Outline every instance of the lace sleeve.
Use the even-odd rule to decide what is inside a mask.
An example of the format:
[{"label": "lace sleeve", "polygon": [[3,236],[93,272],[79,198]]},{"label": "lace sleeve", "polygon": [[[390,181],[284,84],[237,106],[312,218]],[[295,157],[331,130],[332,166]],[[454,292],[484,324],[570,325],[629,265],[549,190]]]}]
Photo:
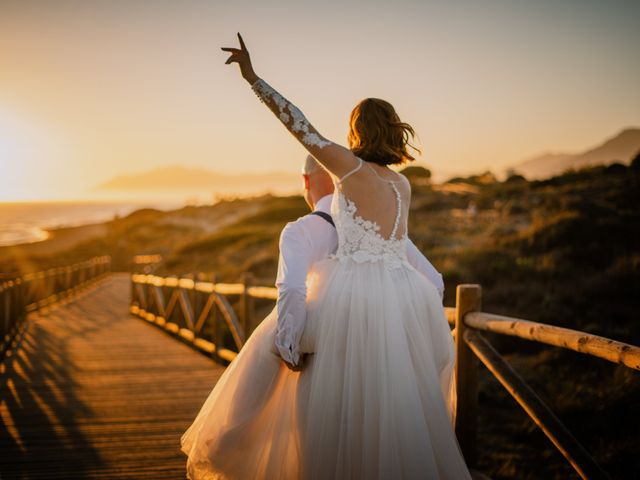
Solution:
[{"label": "lace sleeve", "polygon": [[333,143],[321,136],[309,122],[302,112],[293,104],[281,95],[266,82],[260,78],[250,86],[260,100],[267,105],[294,136],[307,147],[316,147],[320,149],[325,148]]},{"label": "lace sleeve", "polygon": [[262,79],[259,78],[250,86],[257,96],[279,119],[284,125],[318,161],[324,165],[330,172],[339,177],[355,166],[357,160],[350,150],[326,139],[313,127],[298,107],[285,98]]}]

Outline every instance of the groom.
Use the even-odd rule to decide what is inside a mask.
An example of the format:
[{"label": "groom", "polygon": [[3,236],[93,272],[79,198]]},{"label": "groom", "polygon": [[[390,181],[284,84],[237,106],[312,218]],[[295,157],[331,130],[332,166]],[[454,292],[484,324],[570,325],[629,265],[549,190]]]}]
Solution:
[{"label": "groom", "polygon": [[[275,337],[276,348],[286,365],[291,369],[296,371],[302,368],[304,355],[300,350],[300,343],[306,320],[306,278],[314,263],[326,258],[337,249],[338,241],[337,234],[330,212],[330,208],[334,187],[332,180],[329,175],[312,156],[308,154],[303,168],[304,198],[312,210],[311,213],[287,224],[280,235],[280,253],[276,285],[278,291],[277,308],[277,323]],[[412,242],[407,240],[407,257],[410,264],[436,286],[442,299],[444,289],[443,277],[420,252]]]}]

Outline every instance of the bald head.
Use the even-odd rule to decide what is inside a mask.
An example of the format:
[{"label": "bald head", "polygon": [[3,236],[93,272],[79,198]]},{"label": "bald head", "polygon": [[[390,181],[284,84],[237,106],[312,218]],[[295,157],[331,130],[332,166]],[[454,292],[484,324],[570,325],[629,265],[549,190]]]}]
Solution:
[{"label": "bald head", "polygon": [[333,193],[334,187],[332,180],[329,174],[317,161],[312,155],[308,155],[305,160],[303,167],[304,189],[304,195],[305,199],[311,208],[315,208],[315,205],[319,199],[326,195]]}]

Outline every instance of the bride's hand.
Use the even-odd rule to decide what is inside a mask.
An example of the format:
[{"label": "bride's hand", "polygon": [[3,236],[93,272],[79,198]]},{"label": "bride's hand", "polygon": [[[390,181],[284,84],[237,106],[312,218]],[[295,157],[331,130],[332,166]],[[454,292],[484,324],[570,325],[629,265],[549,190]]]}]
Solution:
[{"label": "bride's hand", "polygon": [[226,60],[225,64],[238,63],[243,77],[247,81],[252,84],[259,78],[255,73],[252,66],[250,56],[245,44],[239,32],[238,37],[240,45],[240,49],[229,47],[222,47],[221,49],[227,52],[231,52],[231,56]]}]

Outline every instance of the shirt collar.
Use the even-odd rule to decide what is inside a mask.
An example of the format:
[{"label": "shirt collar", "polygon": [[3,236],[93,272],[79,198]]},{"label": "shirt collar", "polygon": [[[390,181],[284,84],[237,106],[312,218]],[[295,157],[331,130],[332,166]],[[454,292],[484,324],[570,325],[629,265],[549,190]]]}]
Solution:
[{"label": "shirt collar", "polygon": [[314,211],[322,211],[328,213],[330,212],[332,198],[334,194],[329,194],[324,196],[319,200],[318,201],[315,206]]}]

